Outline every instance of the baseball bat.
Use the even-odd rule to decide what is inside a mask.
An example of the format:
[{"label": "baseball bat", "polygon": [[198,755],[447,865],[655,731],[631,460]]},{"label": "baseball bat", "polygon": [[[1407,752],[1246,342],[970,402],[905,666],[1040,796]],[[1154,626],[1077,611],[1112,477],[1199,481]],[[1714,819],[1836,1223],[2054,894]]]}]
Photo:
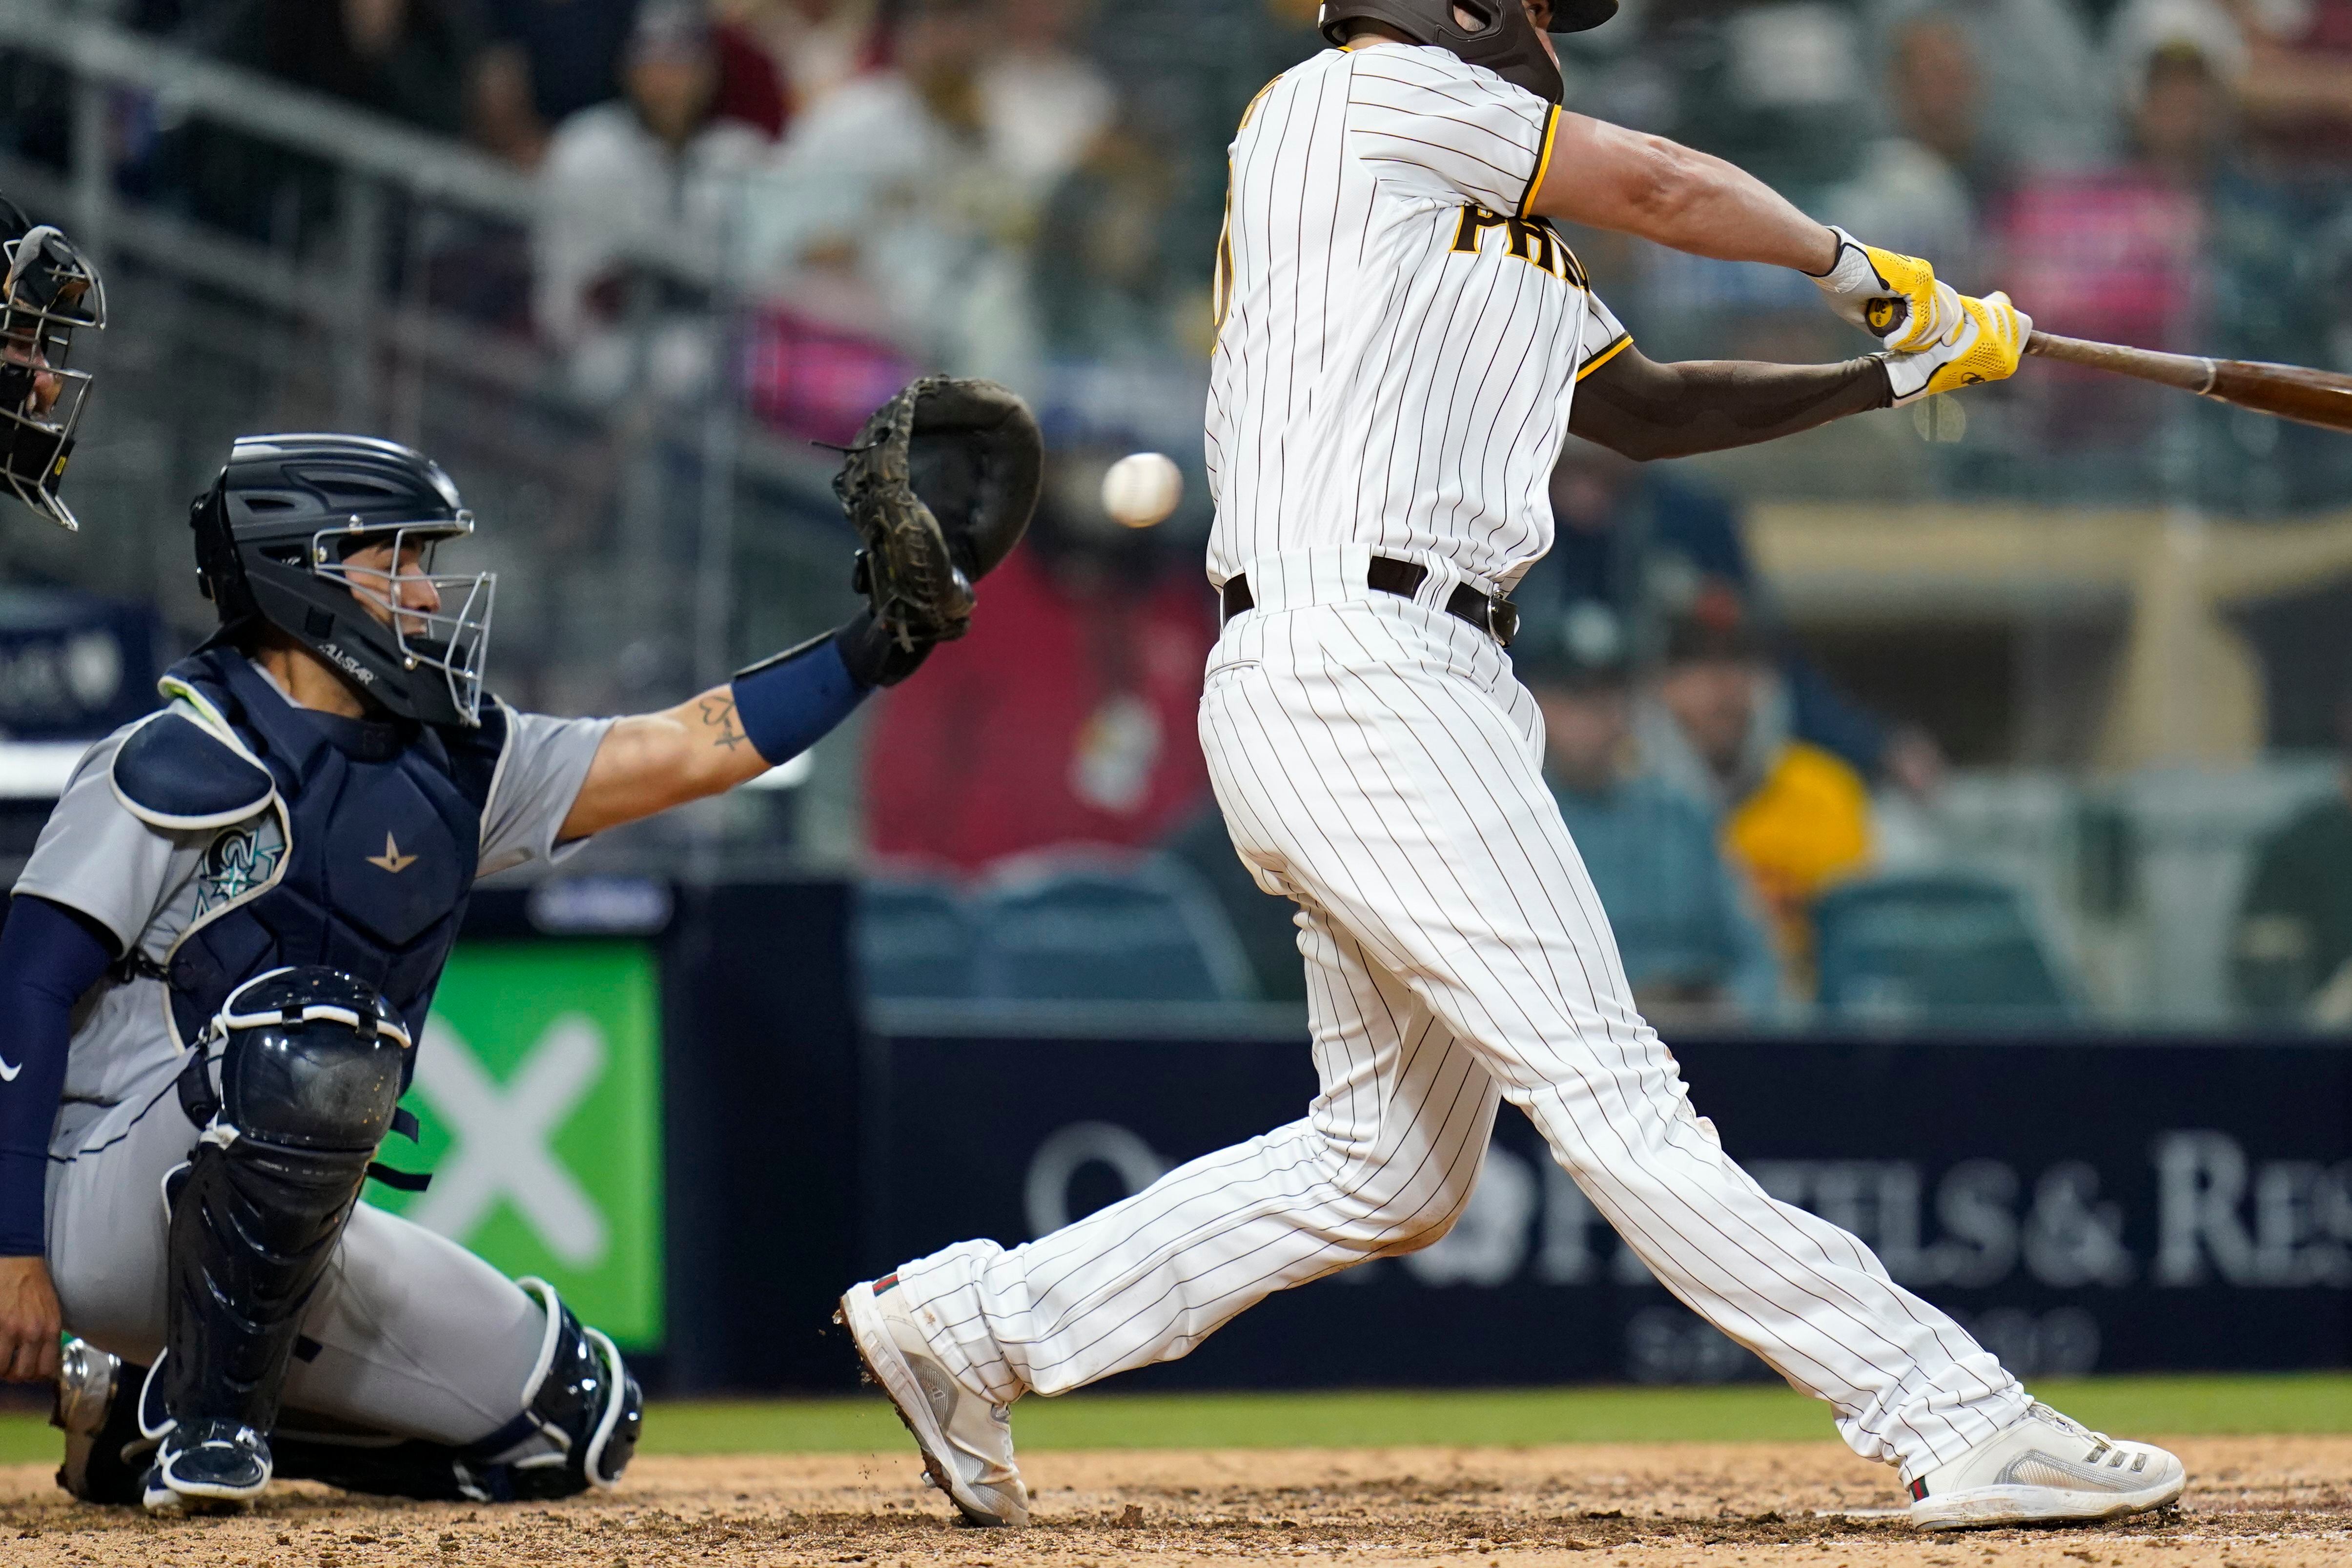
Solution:
[{"label": "baseball bat", "polygon": [[2178,388],[2236,406],[2335,431],[2352,432],[2352,376],[2297,366],[2182,355],[2069,338],[2035,329],[2029,338],[2025,351],[2036,356],[2125,375]]}]

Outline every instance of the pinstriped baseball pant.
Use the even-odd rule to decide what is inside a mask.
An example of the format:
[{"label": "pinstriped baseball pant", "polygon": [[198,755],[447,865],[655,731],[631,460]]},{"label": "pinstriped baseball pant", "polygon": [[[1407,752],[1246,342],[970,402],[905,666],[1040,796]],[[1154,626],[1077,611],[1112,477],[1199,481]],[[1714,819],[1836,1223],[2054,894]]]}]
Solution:
[{"label": "pinstriped baseball pant", "polygon": [[1248,570],[1256,609],[1232,621],[1211,660],[1201,733],[1234,844],[1263,885],[1297,900],[1320,1093],[1302,1121],[1174,1169],[1144,1190],[1024,1247],[963,1242],[898,1270],[909,1307],[949,1369],[996,1401],[1068,1391],[1125,1369],[1174,1358],[1262,1297],[1367,1260],[1416,1250],[1443,1236],[1469,1199],[1499,1100],[1529,1114],[1569,1174],[1668,1291],[1834,1411],[1839,1430],[1860,1455],[1900,1466],[1907,1481],[2021,1417],[2028,1398],[2014,1378],[1945,1314],[1895,1284],[1857,1238],[1768,1195],[1721,1151],[1712,1124],[1694,1113],[1674,1058],[1636,1010],[1599,900],[1540,775],[1541,720],[1496,644],[1438,608],[1459,579],[1438,569],[1412,602],[1362,587],[1368,550],[1348,546],[1259,559]]}]

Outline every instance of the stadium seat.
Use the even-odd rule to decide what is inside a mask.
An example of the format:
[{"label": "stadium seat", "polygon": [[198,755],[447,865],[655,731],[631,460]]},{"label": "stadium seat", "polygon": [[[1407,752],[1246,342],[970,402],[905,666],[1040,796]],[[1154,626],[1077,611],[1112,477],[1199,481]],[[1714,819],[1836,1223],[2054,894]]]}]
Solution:
[{"label": "stadium seat", "polygon": [[965,903],[951,884],[939,880],[875,880],[865,882],[858,890],[854,939],[866,996],[888,1000],[959,999],[975,995],[976,934]]},{"label": "stadium seat", "polygon": [[999,1000],[1205,1002],[1253,999],[1255,990],[1245,956],[1214,896],[1190,869],[1161,858],[1136,866],[1055,859],[1010,867],[974,899],[979,996]]},{"label": "stadium seat", "polygon": [[1854,1020],[1893,1023],[1944,1022],[2025,1024],[2063,1021],[2072,1011],[2070,1000],[2015,891],[1996,882],[1955,873],[1937,873],[1881,877],[1840,887],[1824,895],[1816,907],[1820,1003],[1825,1014]]}]

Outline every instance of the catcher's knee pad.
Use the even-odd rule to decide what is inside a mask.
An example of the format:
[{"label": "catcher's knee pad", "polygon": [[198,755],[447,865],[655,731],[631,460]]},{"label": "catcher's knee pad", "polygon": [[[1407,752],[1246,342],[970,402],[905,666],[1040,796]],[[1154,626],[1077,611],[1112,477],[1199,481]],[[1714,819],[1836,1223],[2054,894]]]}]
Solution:
[{"label": "catcher's knee pad", "polygon": [[370,987],[339,972],[316,967],[282,970],[249,982],[231,995],[180,1083],[182,1103],[204,1132],[173,1191],[169,1240],[166,1352],[159,1366],[163,1406],[172,1421],[222,1420],[266,1433],[274,1426],[299,1322],[349,1220],[378,1147],[394,1124],[409,1040]]},{"label": "catcher's knee pad", "polygon": [[357,1492],[428,1500],[517,1501],[555,1500],[615,1485],[634,1454],[642,1426],[643,1396],[609,1337],[581,1323],[545,1281],[529,1278],[520,1283],[539,1297],[548,1321],[541,1352],[523,1392],[523,1410],[503,1428],[477,1443],[461,1446],[307,1430],[298,1415],[273,1435],[278,1475],[316,1480]]}]

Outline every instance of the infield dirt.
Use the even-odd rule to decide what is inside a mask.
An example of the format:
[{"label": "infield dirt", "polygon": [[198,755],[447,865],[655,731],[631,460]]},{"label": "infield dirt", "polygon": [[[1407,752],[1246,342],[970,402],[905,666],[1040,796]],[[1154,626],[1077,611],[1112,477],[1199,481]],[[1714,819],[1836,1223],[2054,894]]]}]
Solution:
[{"label": "infield dirt", "polygon": [[1109,1564],[1323,1560],[1339,1563],[1766,1568],[1982,1568],[1988,1564],[2070,1568],[2303,1568],[2352,1562],[2352,1437],[2180,1440],[2194,1481],[2180,1508],[2119,1526],[1921,1536],[1901,1523],[1893,1476],[1832,1444],[1265,1451],[1040,1453],[1024,1462],[1038,1497],[1038,1523],[1024,1532],[978,1531],[950,1523],[946,1505],[920,1487],[914,1455],[641,1458],[618,1492],[559,1505],[512,1508],[366,1503],[306,1486],[281,1486],[257,1511],[238,1517],[163,1520],[71,1504],[37,1467],[0,1469],[0,1562],[30,1564],[333,1568],[575,1563],[607,1568],[718,1563],[866,1564],[873,1568],[1108,1568]]}]

